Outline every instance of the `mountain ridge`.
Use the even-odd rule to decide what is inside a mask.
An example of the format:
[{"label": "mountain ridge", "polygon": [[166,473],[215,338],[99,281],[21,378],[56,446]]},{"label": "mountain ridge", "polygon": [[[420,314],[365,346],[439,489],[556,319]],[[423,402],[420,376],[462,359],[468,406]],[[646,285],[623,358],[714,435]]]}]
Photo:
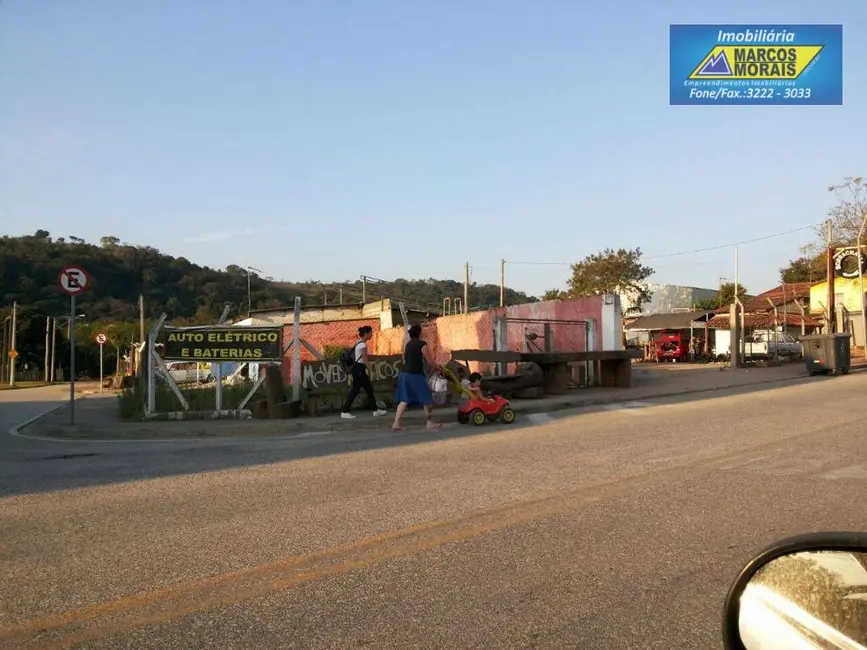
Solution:
[{"label": "mountain ridge", "polygon": [[[0,237],[0,319],[8,315],[13,301],[19,304],[19,340],[44,338],[46,316],[66,317],[69,311],[69,298],[58,288],[58,275],[65,266],[83,267],[91,278],[91,286],[77,298],[77,309],[88,321],[113,322],[138,322],[138,295],[144,294],[146,320],[152,320],[164,312],[173,324],[206,324],[215,322],[226,304],[231,305],[230,318],[247,314],[248,271],[234,264],[218,269],[193,263],[187,258],[168,255],[153,247],[127,244],[112,236],[103,236],[97,245],[77,237],[52,237],[48,231],[40,229],[32,235]],[[435,312],[442,308],[443,298],[463,297],[463,284],[457,281],[432,279],[410,280],[402,278],[387,282],[357,280],[345,283],[273,281],[252,273],[249,279],[251,309],[292,308],[296,296],[301,296],[304,305],[336,304],[342,293],[344,304],[361,302],[363,293],[369,302],[384,297],[406,301],[409,307]],[[469,288],[470,307],[481,308],[499,304],[499,286],[472,284]],[[506,304],[518,304],[537,300],[525,293],[506,288]]]}]

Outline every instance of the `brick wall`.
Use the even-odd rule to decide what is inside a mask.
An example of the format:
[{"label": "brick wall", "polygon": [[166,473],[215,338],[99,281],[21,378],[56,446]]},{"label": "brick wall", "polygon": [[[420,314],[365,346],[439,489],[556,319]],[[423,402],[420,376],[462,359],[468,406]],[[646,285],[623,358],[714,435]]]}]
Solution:
[{"label": "brick wall", "polygon": [[[501,315],[514,319],[522,318],[540,322],[514,323],[508,326],[509,349],[525,352],[524,335],[527,330],[543,336],[545,320],[580,321],[595,320],[594,349],[602,349],[602,297],[591,296],[571,300],[551,301],[491,309],[483,312],[445,316],[423,326],[422,338],[427,342],[437,362],[442,363],[449,361],[453,350],[464,349],[494,350],[494,318]],[[358,328],[369,324],[375,332],[369,350],[375,355],[402,354],[406,332],[402,326],[381,330],[379,319],[352,320],[301,324],[301,337],[321,353],[328,346],[349,347],[356,341]],[[587,349],[585,326],[579,323],[553,323],[551,327],[551,344],[554,351],[582,351]],[[291,381],[291,349],[282,363],[283,375],[287,382]],[[315,356],[302,347],[301,361],[313,361]],[[284,330],[284,341],[292,340],[293,326],[287,325]],[[488,364],[471,364],[474,370],[485,370]],[[540,349],[545,349],[545,341],[540,338],[537,342]]]},{"label": "brick wall", "polygon": [[[494,350],[494,319],[498,316],[505,315],[507,319],[525,319],[538,322],[514,323],[507,330],[509,349],[516,351],[526,351],[524,332],[535,332],[540,336],[544,335],[544,320],[579,321],[595,320],[597,324],[594,336],[595,349],[602,349],[602,334],[600,324],[602,316],[602,301],[600,297],[592,296],[564,301],[551,301],[491,309],[486,311],[440,317],[424,327],[422,337],[430,346],[437,361],[443,363],[450,360],[452,350],[463,349]],[[579,322],[571,323],[555,323],[551,325],[551,348],[558,351],[582,351],[587,349],[585,324]],[[372,349],[378,354],[400,354],[403,348],[404,332],[402,328],[394,328],[380,332],[374,337]],[[540,338],[537,344],[544,350],[545,343]]]},{"label": "brick wall", "polygon": [[[493,314],[489,312],[476,312],[466,315],[454,315],[441,317],[423,326],[422,339],[426,341],[437,363],[446,364],[451,358],[451,351],[459,349],[478,349],[489,350],[493,349]],[[399,327],[378,332],[372,340],[374,353],[378,355],[402,354],[405,338],[404,329]]]},{"label": "brick wall", "polygon": [[[585,321],[594,320],[596,324],[594,335],[594,349],[602,350],[602,298],[597,296],[589,296],[568,300],[557,300],[506,307],[505,312],[506,318],[536,320]],[[587,349],[584,325],[579,323],[564,323],[551,323],[551,348],[556,351],[583,351]],[[509,343],[510,349],[523,352],[523,331],[525,327],[528,332],[534,332],[541,336],[544,332],[544,322],[536,323],[515,323],[509,326]],[[544,349],[545,342],[541,339],[537,341],[540,348]]]},{"label": "brick wall", "polygon": [[[336,321],[321,323],[301,323],[301,338],[322,354],[327,346],[351,347],[358,339],[358,329],[363,326],[368,325],[372,327],[375,335],[380,331],[380,319],[362,319],[357,320]],[[285,354],[281,369],[285,381],[291,382],[292,348]],[[284,327],[284,345],[293,339],[294,326],[290,324]],[[302,346],[301,351],[301,362],[317,360],[312,353]]]}]

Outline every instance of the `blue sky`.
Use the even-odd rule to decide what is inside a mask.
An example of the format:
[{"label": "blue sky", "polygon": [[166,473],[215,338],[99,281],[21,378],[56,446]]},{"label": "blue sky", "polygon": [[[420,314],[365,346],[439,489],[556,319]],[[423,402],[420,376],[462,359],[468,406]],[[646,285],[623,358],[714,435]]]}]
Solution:
[{"label": "blue sky", "polygon": [[[641,247],[648,256],[731,243],[821,222],[833,200],[826,187],[848,175],[864,175],[867,134],[867,54],[867,4],[859,0],[823,4],[798,0],[638,3],[562,0],[312,1],[302,0],[76,0],[3,0],[0,11],[0,232],[22,235],[40,229],[95,241],[107,234],[213,266],[253,264],[269,275],[289,280],[416,277],[461,278],[463,262],[471,262],[474,281],[497,283],[500,258],[505,258],[508,285],[534,294],[564,283],[569,269],[555,264],[522,265],[513,262],[569,262],[606,247]],[[668,106],[668,40],[670,23],[842,23],[844,27],[844,107]],[[804,231],[740,247],[740,278],[753,291],[776,284],[779,268],[815,235]],[[711,287],[734,272],[731,249],[652,260],[655,281]]]}]

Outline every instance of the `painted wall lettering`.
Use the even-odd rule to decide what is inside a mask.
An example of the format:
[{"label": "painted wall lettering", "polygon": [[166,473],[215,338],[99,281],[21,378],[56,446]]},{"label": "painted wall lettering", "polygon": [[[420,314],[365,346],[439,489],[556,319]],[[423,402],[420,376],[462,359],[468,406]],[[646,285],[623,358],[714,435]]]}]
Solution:
[{"label": "painted wall lettering", "polygon": [[[302,364],[302,386],[307,389],[348,387],[348,379],[347,375],[340,366],[338,359],[314,362],[306,362]],[[402,365],[402,359],[400,355],[393,355],[389,356],[369,356],[372,382],[383,381],[396,379]]]}]

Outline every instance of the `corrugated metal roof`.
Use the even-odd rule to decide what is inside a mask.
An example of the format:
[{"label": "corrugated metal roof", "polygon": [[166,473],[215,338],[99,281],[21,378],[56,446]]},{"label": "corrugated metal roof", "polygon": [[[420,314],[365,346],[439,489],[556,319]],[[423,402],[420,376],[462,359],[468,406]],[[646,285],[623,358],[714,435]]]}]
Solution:
[{"label": "corrugated metal roof", "polygon": [[669,329],[689,329],[691,323],[704,319],[714,313],[711,311],[690,311],[665,314],[656,314],[638,317],[623,327],[628,331],[653,331]]},{"label": "corrugated metal roof", "polygon": [[[773,313],[766,313],[753,313],[744,315],[744,326],[752,328],[772,328],[776,325],[800,326],[802,322],[802,316],[798,314],[779,314],[776,319]],[[708,323],[708,328],[715,329],[730,329],[729,315],[715,315]],[[803,321],[806,326],[811,328],[820,326],[822,324],[809,316],[804,316]]]}]

